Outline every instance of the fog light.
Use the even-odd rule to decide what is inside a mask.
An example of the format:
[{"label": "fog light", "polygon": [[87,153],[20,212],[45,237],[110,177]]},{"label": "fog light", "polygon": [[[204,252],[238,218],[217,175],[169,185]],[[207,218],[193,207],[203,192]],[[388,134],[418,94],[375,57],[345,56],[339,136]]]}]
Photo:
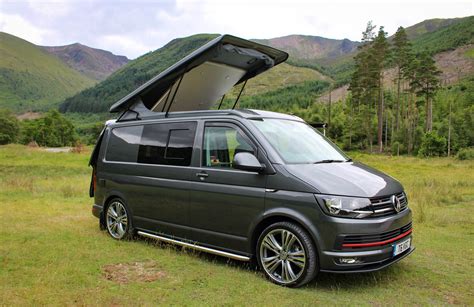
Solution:
[{"label": "fog light", "polygon": [[339,263],[344,264],[357,264],[362,263],[364,262],[360,259],[356,257],[342,257],[344,258],[339,258]]}]

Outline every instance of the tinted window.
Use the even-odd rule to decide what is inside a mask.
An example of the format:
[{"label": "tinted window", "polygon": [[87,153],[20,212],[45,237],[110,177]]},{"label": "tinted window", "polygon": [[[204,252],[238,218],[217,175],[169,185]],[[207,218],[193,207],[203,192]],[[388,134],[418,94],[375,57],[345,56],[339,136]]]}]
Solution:
[{"label": "tinted window", "polygon": [[140,144],[140,139],[142,135],[143,130],[143,126],[137,126],[121,127],[112,129],[111,134],[110,140],[107,147],[106,159],[110,161],[133,162],[137,162],[137,156]]},{"label": "tinted window", "polygon": [[167,164],[164,158],[165,151],[168,138],[169,130],[169,126],[161,124],[151,124],[144,126],[143,132],[140,143],[137,162],[139,163],[154,164]]},{"label": "tinted window", "polygon": [[135,162],[149,164],[177,165],[184,166],[190,166],[196,126],[195,121],[190,123],[168,124],[153,124],[127,127],[113,128],[107,151],[106,159],[112,161]]},{"label": "tinted window", "polygon": [[255,154],[255,152],[250,142],[244,134],[235,128],[229,127],[205,127],[204,137],[203,152],[202,159],[203,157],[202,165],[209,167],[232,167],[235,154],[242,152],[247,152]]}]

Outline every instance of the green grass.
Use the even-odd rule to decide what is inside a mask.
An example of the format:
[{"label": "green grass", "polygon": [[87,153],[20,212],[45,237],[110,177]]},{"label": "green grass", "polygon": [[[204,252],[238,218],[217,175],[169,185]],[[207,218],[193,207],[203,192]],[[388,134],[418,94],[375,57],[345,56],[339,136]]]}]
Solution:
[{"label": "green grass", "polygon": [[[406,188],[414,215],[414,243],[418,249],[413,255],[393,266],[380,272],[351,275],[320,274],[313,283],[301,289],[288,289],[276,286],[265,280],[262,274],[240,263],[212,256],[190,252],[140,239],[126,242],[114,241],[98,228],[98,221],[90,213],[92,201],[87,195],[90,173],[87,164],[89,154],[51,153],[16,145],[0,146],[0,301],[2,305],[140,305],[172,304],[181,305],[313,305],[317,304],[360,305],[442,305],[452,303],[473,305],[473,248],[474,162],[461,162],[450,158],[424,159],[401,157],[372,156],[353,153],[351,157],[387,172],[401,181]],[[106,279],[103,274],[104,265],[140,262],[151,260],[165,276],[152,282],[130,280],[128,284],[120,284]]]},{"label": "green grass", "polygon": [[0,107],[5,107],[17,112],[35,111],[39,110],[43,111],[56,106],[64,99],[78,92],[83,89],[93,85],[96,81],[86,77],[69,67],[56,57],[47,53],[40,48],[30,43],[19,38],[0,31]]}]

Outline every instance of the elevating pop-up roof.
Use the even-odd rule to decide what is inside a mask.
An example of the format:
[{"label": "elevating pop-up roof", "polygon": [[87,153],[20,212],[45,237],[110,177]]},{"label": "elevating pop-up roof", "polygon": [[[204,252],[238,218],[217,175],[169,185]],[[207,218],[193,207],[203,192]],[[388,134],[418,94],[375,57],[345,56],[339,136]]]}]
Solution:
[{"label": "elevating pop-up roof", "polygon": [[223,35],[207,43],[167,69],[144,84],[134,91],[117,102],[110,108],[110,112],[124,112],[129,111],[137,115],[147,109],[156,112],[163,112],[205,110],[212,108],[235,85],[245,81],[285,61],[288,57],[288,53],[261,44],[229,35]]}]

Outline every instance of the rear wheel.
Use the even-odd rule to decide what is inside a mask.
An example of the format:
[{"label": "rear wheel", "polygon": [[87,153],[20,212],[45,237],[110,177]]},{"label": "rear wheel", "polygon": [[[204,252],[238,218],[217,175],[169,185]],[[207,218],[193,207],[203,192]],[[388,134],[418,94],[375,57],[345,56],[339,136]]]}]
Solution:
[{"label": "rear wheel", "polygon": [[260,236],[257,245],[257,259],[260,267],[271,281],[280,285],[292,287],[299,287],[309,282],[314,278],[318,271],[316,248],[307,232],[299,226],[290,222],[278,222],[267,227]]},{"label": "rear wheel", "polygon": [[131,237],[131,219],[125,204],[121,199],[117,198],[111,200],[108,205],[105,212],[105,226],[107,230],[111,237],[118,240],[127,239]]}]

